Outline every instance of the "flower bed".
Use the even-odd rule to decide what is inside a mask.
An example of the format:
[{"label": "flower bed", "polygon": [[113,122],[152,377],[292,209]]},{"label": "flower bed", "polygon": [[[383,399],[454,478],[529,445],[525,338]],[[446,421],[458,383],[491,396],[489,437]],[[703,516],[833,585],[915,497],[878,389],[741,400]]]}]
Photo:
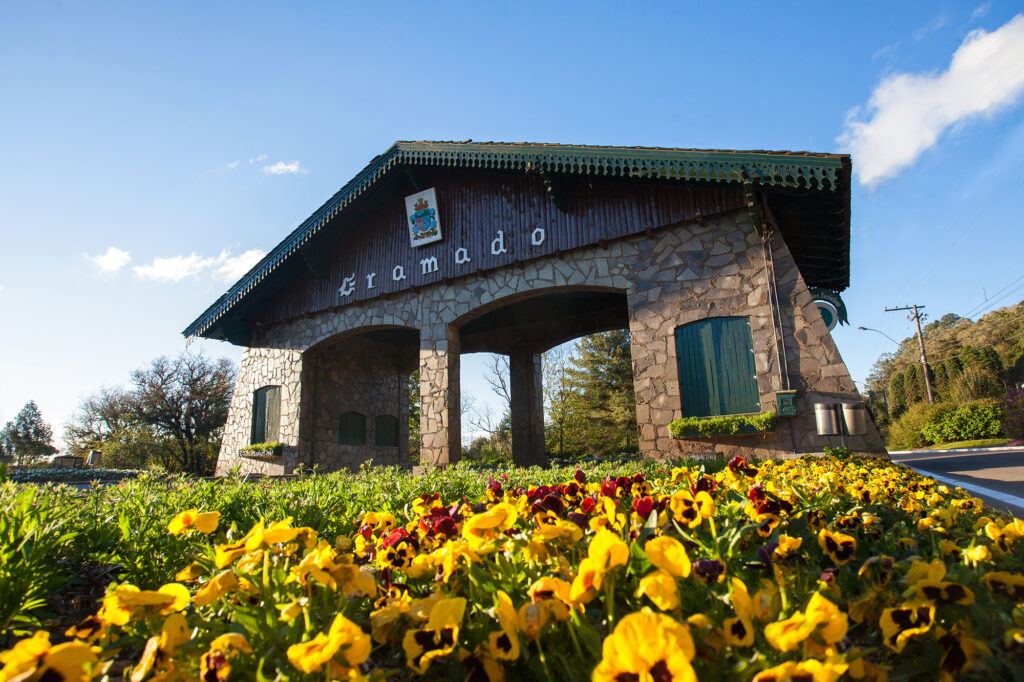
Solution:
[{"label": "flower bed", "polygon": [[[4,653],[1,679],[23,673],[70,672],[128,663],[133,679],[201,675],[203,679],[346,679],[383,678],[478,679],[711,680],[1012,678],[1024,659],[1024,522],[995,514],[979,501],[900,466],[872,460],[826,457],[750,465],[738,457],[719,471],[687,465],[663,470],[655,462],[583,471],[503,472],[481,482],[459,467],[413,480],[377,468],[358,478],[337,477],[271,486],[196,483],[193,491],[170,487],[163,500],[203,502],[192,509],[143,521],[144,499],[134,537],[169,556],[166,564],[126,569],[127,582],[110,587],[96,613],[65,633],[39,630]],[[120,505],[143,480],[111,493]],[[242,507],[260,516],[254,524],[238,524]]]},{"label": "flower bed", "polygon": [[52,483],[94,481],[119,481],[135,477],[141,474],[139,470],[88,468],[80,468],[60,467],[58,468],[45,468],[17,470],[9,472],[8,477],[13,481],[21,483]]}]

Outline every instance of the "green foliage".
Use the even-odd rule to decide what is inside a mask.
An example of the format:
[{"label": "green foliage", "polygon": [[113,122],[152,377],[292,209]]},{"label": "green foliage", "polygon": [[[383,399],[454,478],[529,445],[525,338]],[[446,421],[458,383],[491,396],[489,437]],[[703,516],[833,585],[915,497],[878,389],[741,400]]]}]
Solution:
[{"label": "green foliage", "polygon": [[1015,439],[1020,439],[1024,438],[1024,388],[1017,388],[1009,392],[1005,398],[1004,403],[1004,432],[1006,436]]},{"label": "green foliage", "polygon": [[1000,434],[1003,410],[998,401],[989,398],[962,403],[942,402],[933,404],[921,403],[913,406],[889,429],[889,449],[911,449],[922,448],[933,444],[989,438]]},{"label": "green foliage", "polygon": [[996,400],[974,400],[942,413],[935,419],[922,427],[922,435],[928,444],[936,444],[995,437],[1001,431],[1002,407]]},{"label": "green foliage", "polygon": [[939,419],[944,413],[956,407],[951,403],[937,403],[931,404],[924,402],[912,406],[890,426],[888,448],[894,450],[922,448],[930,443],[922,433],[922,429],[928,424]]},{"label": "green foliage", "polygon": [[0,634],[10,628],[20,629],[30,625],[39,626],[48,595],[64,580],[59,561],[77,533],[67,528],[74,519],[62,502],[62,495],[52,495],[31,487],[20,487],[11,482],[0,483]]},{"label": "green foliage", "polygon": [[888,391],[890,407],[890,414],[892,419],[898,419],[906,410],[908,406],[905,389],[905,381],[902,372],[894,375],[888,385]]},{"label": "green foliage", "polygon": [[702,437],[707,437],[756,432],[767,432],[774,431],[777,421],[776,413],[768,411],[758,415],[752,416],[737,415],[733,416],[699,417],[686,417],[678,419],[670,423],[668,428],[672,436],[676,438],[694,437],[693,434],[698,434]]},{"label": "green foliage", "polygon": [[282,442],[275,441],[267,442],[251,444],[240,448],[241,451],[246,452],[259,452],[264,453],[266,452],[279,453],[283,446]]},{"label": "green foliage", "polygon": [[637,427],[630,338],[627,330],[614,330],[590,335],[579,339],[576,355],[571,358],[570,365],[566,370],[570,386],[578,393],[583,426],[578,434],[583,450],[589,453],[607,454],[635,447]]}]

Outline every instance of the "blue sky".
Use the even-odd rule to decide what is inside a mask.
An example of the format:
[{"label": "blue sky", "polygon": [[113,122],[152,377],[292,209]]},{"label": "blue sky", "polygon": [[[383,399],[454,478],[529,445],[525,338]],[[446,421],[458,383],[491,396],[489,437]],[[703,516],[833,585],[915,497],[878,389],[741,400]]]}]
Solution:
[{"label": "blue sky", "polygon": [[[262,254],[273,246],[376,155],[398,139],[530,141],[587,144],[851,152],[858,179],[853,189],[851,287],[844,295],[853,325],[833,333],[854,378],[863,381],[878,355],[893,347],[882,335],[855,330],[861,324],[901,340],[913,330],[903,314],[882,312],[886,306],[922,303],[930,315],[964,314],[1023,275],[1019,204],[1024,152],[1024,4],[1018,2],[694,3],[76,3],[0,3],[0,425],[34,398],[56,434],[83,398],[101,387],[126,383],[132,370],[185,347],[180,332]],[[207,355],[239,358],[237,347],[201,341]],[[1016,303],[1024,294],[1018,281],[996,305]],[[485,402],[488,388],[466,377],[470,392]]]}]

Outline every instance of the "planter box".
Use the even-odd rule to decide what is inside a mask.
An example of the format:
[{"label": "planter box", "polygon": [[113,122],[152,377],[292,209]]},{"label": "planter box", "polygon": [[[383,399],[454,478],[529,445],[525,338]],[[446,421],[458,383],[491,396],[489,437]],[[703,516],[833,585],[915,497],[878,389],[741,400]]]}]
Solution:
[{"label": "planter box", "polygon": [[276,460],[281,458],[282,454],[283,446],[278,446],[274,448],[262,449],[249,449],[251,450],[241,449],[238,453],[240,457],[263,460]]},{"label": "planter box", "polygon": [[679,439],[700,438],[715,438],[746,435],[761,435],[774,432],[774,428],[763,430],[751,425],[743,425],[735,433],[719,433],[706,435],[696,431],[689,431],[683,432],[674,437]]}]

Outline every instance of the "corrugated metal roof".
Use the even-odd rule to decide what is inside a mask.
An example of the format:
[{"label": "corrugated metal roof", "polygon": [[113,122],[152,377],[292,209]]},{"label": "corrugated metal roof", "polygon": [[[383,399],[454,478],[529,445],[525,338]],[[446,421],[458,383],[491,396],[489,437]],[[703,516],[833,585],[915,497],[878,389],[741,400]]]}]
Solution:
[{"label": "corrugated metal roof", "polygon": [[558,173],[645,178],[666,178],[701,182],[744,183],[775,187],[835,190],[840,176],[848,177],[849,156],[790,151],[732,150],[704,150],[671,148],[591,146],[532,143],[399,141],[375,159],[308,218],[183,331],[186,337],[201,336],[241,301],[268,276],[322,229],[325,224],[397,165],[453,166],[513,170],[541,170]]}]

